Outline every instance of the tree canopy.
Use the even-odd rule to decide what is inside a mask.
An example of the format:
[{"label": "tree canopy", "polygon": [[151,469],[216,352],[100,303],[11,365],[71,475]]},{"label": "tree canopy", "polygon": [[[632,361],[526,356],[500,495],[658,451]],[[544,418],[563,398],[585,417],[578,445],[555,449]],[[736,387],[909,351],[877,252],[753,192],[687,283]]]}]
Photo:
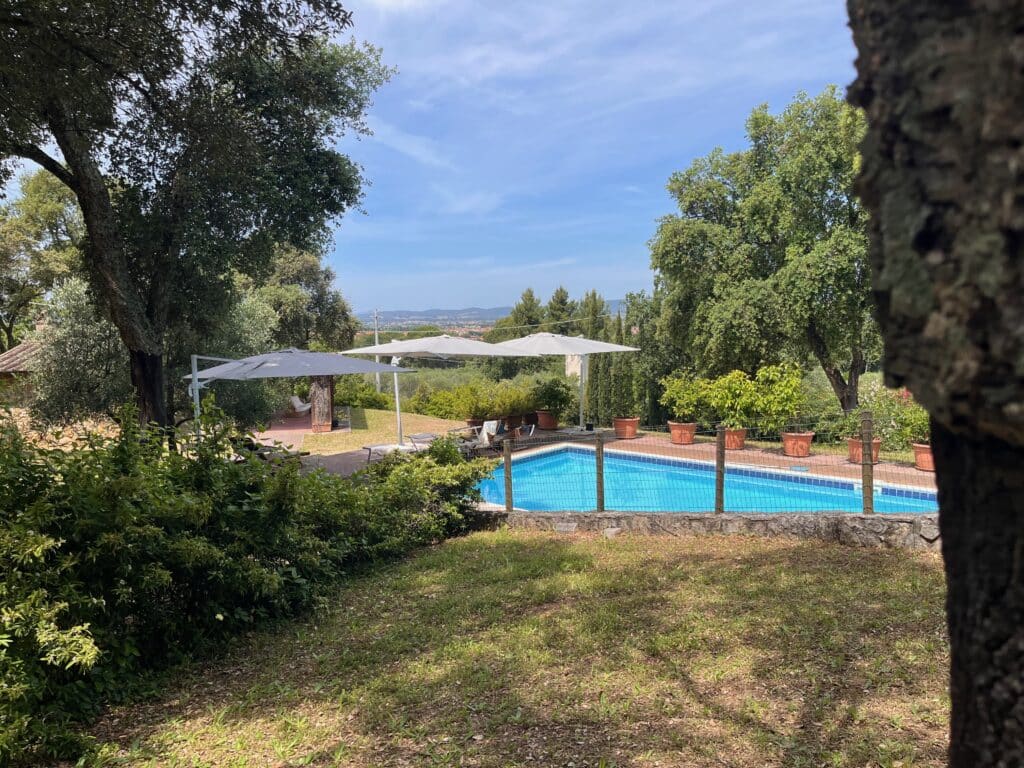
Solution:
[{"label": "tree canopy", "polygon": [[680,211],[663,219],[651,244],[656,283],[663,290],[662,335],[678,352],[684,363],[711,374],[739,368],[750,371],[786,357],[815,360],[824,370],[844,410],[857,406],[857,385],[871,355],[877,354],[877,333],[871,312],[865,214],[852,189],[859,163],[857,146],[865,131],[863,113],[841,101],[833,87],[815,97],[800,95],[778,116],[770,114],[766,105],[754,110],[747,122],[748,148],[730,155],[718,149],[670,178],[668,187]]},{"label": "tree canopy", "polygon": [[163,364],[164,336],[172,323],[185,318],[199,325],[227,300],[233,275],[266,269],[280,243],[311,249],[325,242],[328,222],[358,203],[362,179],[360,169],[335,147],[341,134],[366,131],[363,118],[372,93],[390,74],[372,47],[326,42],[350,24],[350,14],[335,0],[228,2],[224,0],[108,0],[68,9],[63,3],[13,2],[0,11],[4,53],[0,61],[0,177],[12,170],[14,158],[39,164],[73,192],[81,208],[85,230],[83,260],[96,297],[130,352],[132,378],[144,418],[166,423]]}]

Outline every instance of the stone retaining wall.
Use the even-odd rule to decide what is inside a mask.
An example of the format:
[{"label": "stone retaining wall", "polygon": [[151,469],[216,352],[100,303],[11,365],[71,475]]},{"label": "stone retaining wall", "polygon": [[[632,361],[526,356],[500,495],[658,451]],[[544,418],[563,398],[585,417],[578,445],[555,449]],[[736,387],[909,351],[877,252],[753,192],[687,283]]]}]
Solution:
[{"label": "stone retaining wall", "polygon": [[531,512],[517,510],[508,515],[507,523],[510,527],[565,531],[622,532],[678,535],[683,534],[737,534],[773,537],[791,537],[820,540],[857,546],[939,551],[940,545],[936,514],[910,515],[875,514],[871,515],[838,513],[720,514],[705,513]]}]

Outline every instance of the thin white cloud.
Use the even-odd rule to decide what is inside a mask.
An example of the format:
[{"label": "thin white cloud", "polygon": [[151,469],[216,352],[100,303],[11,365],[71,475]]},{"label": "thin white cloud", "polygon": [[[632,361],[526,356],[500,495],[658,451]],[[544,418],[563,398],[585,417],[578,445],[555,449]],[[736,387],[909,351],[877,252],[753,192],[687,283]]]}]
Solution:
[{"label": "thin white cloud", "polygon": [[435,168],[454,170],[455,165],[444,153],[436,141],[428,137],[407,132],[385,121],[372,116],[368,121],[372,134],[371,140],[413,159],[422,165]]}]

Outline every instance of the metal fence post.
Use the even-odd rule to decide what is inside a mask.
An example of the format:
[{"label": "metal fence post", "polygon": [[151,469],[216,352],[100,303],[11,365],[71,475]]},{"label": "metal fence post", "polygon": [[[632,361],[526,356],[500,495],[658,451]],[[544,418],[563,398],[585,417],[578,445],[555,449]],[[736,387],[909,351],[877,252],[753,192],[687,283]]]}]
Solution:
[{"label": "metal fence post", "polygon": [[601,512],[605,511],[604,465],[604,440],[603,433],[599,432],[596,435],[595,451],[596,473],[596,511]]},{"label": "metal fence post", "polygon": [[504,464],[505,509],[507,513],[512,513],[514,508],[513,499],[512,464],[512,441],[509,439],[502,441]]},{"label": "metal fence post", "polygon": [[864,514],[874,514],[873,497],[873,426],[872,413],[868,411],[862,411],[861,418],[862,457],[861,463],[862,469],[862,505]]},{"label": "metal fence post", "polygon": [[724,513],[725,509],[724,494],[725,472],[725,427],[721,424],[717,426],[716,435],[715,472],[715,513]]}]

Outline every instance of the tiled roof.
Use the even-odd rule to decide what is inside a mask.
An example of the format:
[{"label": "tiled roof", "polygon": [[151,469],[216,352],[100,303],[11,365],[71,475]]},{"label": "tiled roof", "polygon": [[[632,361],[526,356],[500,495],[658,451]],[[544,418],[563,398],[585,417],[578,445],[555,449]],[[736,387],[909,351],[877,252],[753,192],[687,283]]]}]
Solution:
[{"label": "tiled roof", "polygon": [[39,343],[26,341],[0,354],[0,374],[6,374],[30,372],[34,370],[34,362],[39,350]]}]

